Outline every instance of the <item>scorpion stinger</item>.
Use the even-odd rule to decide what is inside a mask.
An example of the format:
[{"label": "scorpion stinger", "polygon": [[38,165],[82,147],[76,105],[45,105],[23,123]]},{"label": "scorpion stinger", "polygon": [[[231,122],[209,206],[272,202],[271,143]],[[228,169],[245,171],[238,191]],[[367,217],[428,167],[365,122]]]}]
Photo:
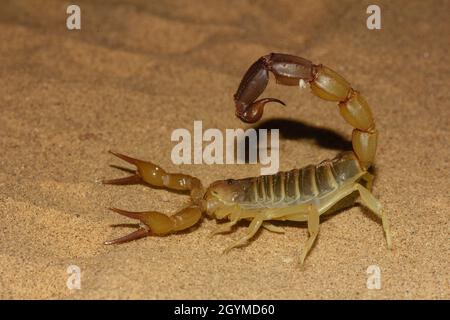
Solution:
[{"label": "scorpion stinger", "polygon": [[284,105],[286,104],[282,101],[274,98],[266,98],[255,101],[258,97],[265,89],[269,80],[268,73],[271,69],[270,64],[265,56],[255,62],[247,71],[242,79],[237,91],[234,96],[236,108],[236,115],[242,120],[248,123],[253,123],[259,120],[262,116],[265,103],[274,102]]},{"label": "scorpion stinger", "polygon": [[255,101],[265,89],[269,80],[268,73],[269,71],[274,74],[277,82],[286,85],[299,85],[300,80],[309,81],[313,79],[313,66],[311,62],[302,58],[285,54],[275,54],[273,53],[262,57],[255,62],[247,71],[242,79],[237,91],[234,96],[236,111],[236,115],[243,121],[249,123],[253,123],[257,121],[262,117],[264,105],[269,102],[276,102],[285,105],[281,100],[272,98],[266,98]]}]

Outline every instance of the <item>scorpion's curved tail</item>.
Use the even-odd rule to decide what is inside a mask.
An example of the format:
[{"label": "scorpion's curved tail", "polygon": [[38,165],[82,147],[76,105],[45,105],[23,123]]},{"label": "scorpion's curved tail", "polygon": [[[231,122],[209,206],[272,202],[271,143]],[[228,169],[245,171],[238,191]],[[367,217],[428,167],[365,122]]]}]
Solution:
[{"label": "scorpion's curved tail", "polygon": [[313,94],[325,100],[338,102],[340,113],[347,122],[354,127],[352,138],[353,150],[359,161],[362,168],[366,170],[373,164],[375,157],[378,135],[370,108],[364,97],[350,86],[349,82],[336,72],[326,66],[313,64],[311,61],[291,55],[276,53],[272,53],[258,59],[246,72],[234,97],[236,109],[236,115],[245,122],[252,123],[257,121],[262,117],[264,105],[269,102],[283,103],[279,100],[272,98],[266,98],[255,101],[268,85],[268,71],[272,72],[275,76],[277,83],[290,86],[297,85],[303,86],[309,83]]},{"label": "scorpion's curved tail", "polygon": [[164,169],[150,162],[136,159],[126,156],[122,154],[110,151],[114,155],[129,163],[134,164],[137,168],[134,174],[128,177],[103,181],[104,184],[116,184],[120,185],[127,184],[145,183],[151,186],[166,188],[170,190],[189,191],[191,198],[191,204],[173,215],[167,215],[163,213],[155,211],[135,212],[127,211],[115,208],[109,208],[110,210],[130,218],[140,220],[140,225],[139,229],[127,235],[117,239],[106,241],[105,244],[117,244],[126,242],[141,238],[151,234],[160,235],[165,235],[189,228],[199,222],[202,217],[204,209],[204,203],[203,199],[204,189],[199,179],[188,175],[167,173]]}]

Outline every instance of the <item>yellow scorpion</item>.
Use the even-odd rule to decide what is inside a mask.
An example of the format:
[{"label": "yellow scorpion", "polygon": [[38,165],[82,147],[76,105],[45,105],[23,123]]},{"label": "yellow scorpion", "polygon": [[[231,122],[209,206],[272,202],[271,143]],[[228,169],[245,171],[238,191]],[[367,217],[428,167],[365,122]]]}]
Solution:
[{"label": "yellow scorpion", "polygon": [[264,105],[269,102],[285,103],[277,99],[266,98],[255,101],[266,88],[269,78],[269,72],[273,72],[277,83],[290,86],[304,85],[309,84],[313,94],[325,100],[338,102],[340,113],[347,122],[354,127],[352,138],[353,151],[341,153],[333,159],[323,161],[319,164],[270,175],[236,180],[232,179],[215,181],[205,190],[200,180],[192,176],[179,173],[169,173],[153,163],[136,159],[117,153],[112,154],[138,167],[134,174],[128,177],[104,181],[105,184],[126,184],[145,183],[151,186],[189,192],[191,201],[189,206],[172,215],[154,211],[140,212],[131,212],[113,208],[111,210],[127,217],[139,220],[141,224],[137,230],[123,237],[105,242],[105,244],[119,244],[151,235],[162,236],[192,227],[202,219],[204,213],[213,218],[230,220],[222,225],[213,234],[229,232],[238,221],[244,219],[250,222],[245,235],[227,247],[224,252],[247,243],[262,227],[274,232],[285,232],[281,227],[274,225],[267,221],[307,221],[309,237],[300,254],[299,261],[302,265],[319,232],[320,215],[329,214],[354,203],[356,199],[355,195],[359,194],[362,204],[380,218],[386,237],[387,247],[391,249],[391,235],[387,217],[380,203],[371,193],[373,176],[368,170],[374,162],[378,135],[370,108],[364,97],[357,91],[338,73],[323,65],[317,65],[303,58],[287,54],[271,53],[260,58],[249,68],[242,80],[234,97],[237,117],[248,123],[254,123],[262,117]]}]

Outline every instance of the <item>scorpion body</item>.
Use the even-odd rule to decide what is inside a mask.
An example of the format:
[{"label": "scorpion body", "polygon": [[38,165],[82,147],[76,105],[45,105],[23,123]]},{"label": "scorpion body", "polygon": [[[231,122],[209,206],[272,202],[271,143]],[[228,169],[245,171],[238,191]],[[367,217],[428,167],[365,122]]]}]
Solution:
[{"label": "scorpion body", "polygon": [[238,180],[227,180],[227,184],[232,188],[231,185],[235,184],[242,190],[237,190],[236,197],[231,200],[241,207],[247,209],[276,208],[294,207],[298,205],[302,205],[311,203],[317,206],[320,212],[325,212],[330,203],[330,199],[337,191],[341,190],[347,185],[352,183],[364,174],[352,153],[345,153],[331,160],[326,160],[317,165],[309,165],[300,169],[294,169],[290,171],[276,173],[276,174]]},{"label": "scorpion body", "polygon": [[368,103],[344,78],[329,68],[321,65],[316,65],[306,59],[286,54],[272,53],[257,60],[248,70],[242,80],[234,97],[237,117],[248,123],[254,123],[262,117],[265,104],[273,101],[285,105],[280,99],[268,98],[256,100],[266,87],[269,79],[268,73],[272,72],[275,76],[277,83],[290,86],[297,85],[305,86],[309,82],[313,94],[325,100],[338,102],[340,113],[347,122],[354,127],[352,138],[353,151],[341,153],[333,159],[323,161],[317,165],[309,165],[300,169],[252,178],[220,180],[213,183],[205,190],[198,178],[178,173],[168,173],[160,167],[150,162],[136,159],[117,153],[112,153],[137,167],[136,173],[129,177],[104,181],[108,184],[130,184],[143,182],[153,186],[190,192],[191,204],[173,215],[167,215],[156,211],[134,212],[111,208],[115,212],[141,221],[139,229],[123,237],[105,242],[105,244],[114,244],[126,242],[150,235],[164,235],[187,229],[200,221],[204,213],[213,218],[229,220],[211,234],[227,232],[239,221],[244,219],[250,221],[246,234],[241,238],[227,247],[225,252],[235,247],[243,245],[262,227],[274,232],[285,232],[282,228],[269,223],[270,220],[287,221],[306,221],[308,225],[309,237],[301,252],[299,262],[303,263],[318,234],[321,215],[328,214],[354,203],[355,199],[352,194],[358,193],[363,204],[381,219],[386,238],[388,248],[391,248],[391,237],[388,221],[380,203],[371,193],[373,176],[368,170],[374,162],[378,134]]}]

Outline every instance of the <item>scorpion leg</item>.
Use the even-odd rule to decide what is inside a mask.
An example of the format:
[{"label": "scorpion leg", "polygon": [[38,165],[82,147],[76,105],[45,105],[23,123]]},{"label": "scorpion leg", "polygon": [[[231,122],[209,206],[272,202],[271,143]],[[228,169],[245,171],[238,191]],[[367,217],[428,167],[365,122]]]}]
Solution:
[{"label": "scorpion leg", "polygon": [[309,237],[303,248],[299,261],[302,266],[308,253],[312,247],[317,237],[319,230],[319,226],[320,222],[319,213],[316,208],[311,205],[309,208],[308,218],[307,218]]},{"label": "scorpion leg", "polygon": [[262,225],[263,223],[263,218],[258,216],[257,215],[251,222],[248,228],[247,227],[247,232],[245,236],[242,237],[238,240],[227,247],[223,252],[224,253],[228,253],[231,249],[244,245],[247,241],[253,237]]},{"label": "scorpion leg", "polygon": [[359,184],[355,185],[356,190],[358,190],[361,197],[361,200],[364,206],[365,206],[369,209],[381,219],[386,238],[387,245],[388,249],[392,249],[392,240],[389,223],[387,216],[383,211],[380,202],[370,193],[371,192]]},{"label": "scorpion leg", "polygon": [[[386,237],[387,246],[390,250],[392,247],[392,238],[388,218],[385,212],[383,211],[381,203],[374,197],[368,189],[359,183],[355,183],[354,185],[341,191],[341,193],[326,207],[324,211],[328,210],[330,207],[351,194],[356,191],[358,192],[361,198],[362,204],[375,214],[375,215],[381,219],[384,232]],[[362,178],[368,182],[369,186],[372,179],[369,174],[368,180],[363,176]]]},{"label": "scorpion leg", "polygon": [[[210,236],[213,236],[222,233],[230,232],[232,227],[238,222],[238,220],[234,220],[227,223],[225,223],[216,229],[211,232]],[[266,221],[262,223],[263,228],[271,232],[278,233],[285,233],[285,232],[284,228],[277,226],[274,225]]]},{"label": "scorpion leg", "polygon": [[373,185],[374,175],[368,172],[366,174],[362,176],[362,178],[366,183],[365,187],[370,191],[372,190]]},{"label": "scorpion leg", "polygon": [[229,222],[223,224],[218,227],[210,233],[210,237],[214,236],[218,234],[230,232],[232,228],[238,221],[237,219],[236,219]]},{"label": "scorpion leg", "polygon": [[130,218],[139,220],[141,223],[141,227],[137,230],[123,237],[117,239],[106,241],[105,244],[118,244],[138,239],[152,234],[161,236],[187,229],[188,228],[196,224],[202,218],[202,212],[200,208],[194,205],[178,211],[175,215],[169,216],[163,213],[155,211],[139,212],[132,212],[110,207],[110,210]]},{"label": "scorpion leg", "polygon": [[262,227],[269,231],[276,233],[285,233],[285,232],[284,228],[277,226],[268,222],[264,222],[262,225]]}]

